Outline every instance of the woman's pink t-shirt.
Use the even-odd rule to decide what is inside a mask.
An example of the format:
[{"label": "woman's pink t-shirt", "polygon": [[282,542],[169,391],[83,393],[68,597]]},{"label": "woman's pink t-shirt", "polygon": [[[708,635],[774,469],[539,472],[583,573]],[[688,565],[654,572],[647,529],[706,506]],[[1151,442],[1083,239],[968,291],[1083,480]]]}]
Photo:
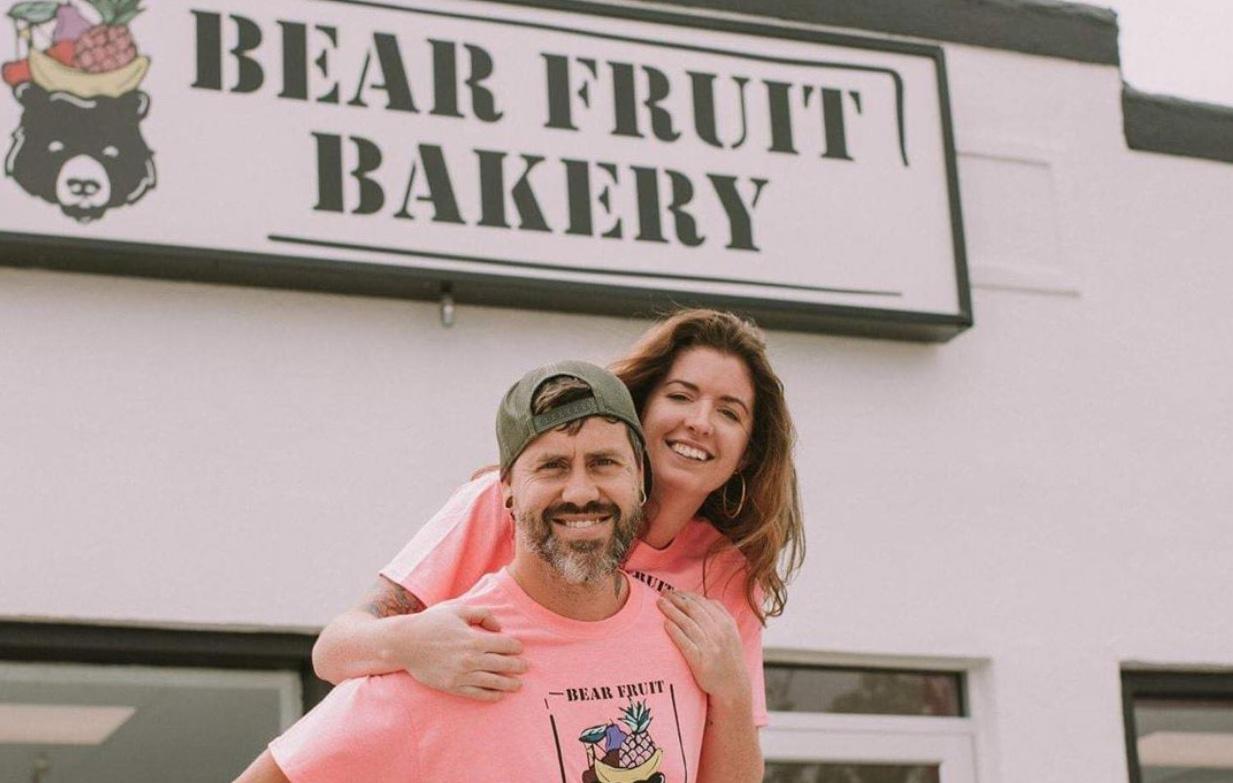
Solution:
[{"label": "woman's pink t-shirt", "polygon": [[[504,503],[499,480],[495,470],[462,486],[379,574],[405,588],[428,606],[465,594],[482,576],[499,570],[514,558],[514,522]],[[752,687],[755,724],[763,727],[767,722],[762,651],[762,625],[745,598],[746,563],[742,555],[706,520],[695,517],[665,549],[656,549],[639,540],[634,544],[623,568],[633,576],[660,592],[671,588],[705,595],[721,602],[734,618],[740,635]],[[713,555],[708,556],[719,542],[725,544]]]}]

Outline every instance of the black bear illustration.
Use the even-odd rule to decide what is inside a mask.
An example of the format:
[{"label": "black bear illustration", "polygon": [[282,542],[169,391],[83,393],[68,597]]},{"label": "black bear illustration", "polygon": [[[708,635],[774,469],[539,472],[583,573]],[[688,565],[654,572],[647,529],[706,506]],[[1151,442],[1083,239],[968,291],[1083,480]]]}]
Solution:
[{"label": "black bear illustration", "polygon": [[13,91],[25,110],[5,161],[5,172],[30,194],[59,205],[66,215],[84,223],[101,217],[109,208],[134,203],[155,185],[156,178],[152,152],[141,135],[139,125],[149,109],[150,98],[143,91],[133,90],[115,97],[103,96],[83,98],[67,92],[50,92],[30,82],[19,84]]}]

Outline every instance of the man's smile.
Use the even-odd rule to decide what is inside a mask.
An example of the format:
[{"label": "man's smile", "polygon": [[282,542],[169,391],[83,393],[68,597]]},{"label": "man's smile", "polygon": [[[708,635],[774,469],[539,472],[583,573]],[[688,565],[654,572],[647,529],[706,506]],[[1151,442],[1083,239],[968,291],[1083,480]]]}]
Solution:
[{"label": "man's smile", "polygon": [[549,519],[554,525],[558,525],[571,530],[580,530],[594,528],[609,522],[613,519],[613,513],[603,513],[591,512],[589,513],[560,513],[551,515]]}]

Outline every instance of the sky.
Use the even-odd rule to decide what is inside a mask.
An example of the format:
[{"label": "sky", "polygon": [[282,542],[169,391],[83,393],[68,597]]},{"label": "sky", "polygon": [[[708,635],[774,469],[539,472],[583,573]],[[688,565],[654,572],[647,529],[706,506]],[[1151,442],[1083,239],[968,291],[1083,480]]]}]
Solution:
[{"label": "sky", "polygon": [[1123,79],[1139,90],[1233,107],[1233,0],[1083,0],[1088,4],[1113,8],[1118,12]]}]

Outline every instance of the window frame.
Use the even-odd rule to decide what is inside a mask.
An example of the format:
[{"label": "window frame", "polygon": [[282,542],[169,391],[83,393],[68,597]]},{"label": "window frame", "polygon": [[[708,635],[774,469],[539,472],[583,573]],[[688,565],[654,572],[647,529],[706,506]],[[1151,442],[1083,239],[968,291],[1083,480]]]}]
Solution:
[{"label": "window frame", "polygon": [[1124,669],[1121,674],[1122,703],[1129,778],[1130,783],[1144,783],[1137,747],[1137,727],[1134,711],[1136,697],[1144,697],[1184,701],[1204,699],[1233,699],[1233,671],[1158,670],[1142,669]]},{"label": "window frame", "polygon": [[299,676],[303,712],[310,710],[330,691],[332,685],[317,678],[312,668],[311,651],[318,634],[301,632],[231,631],[29,621],[0,621],[0,660],[30,663],[73,663],[119,665],[167,666],[190,668],[292,671]]},{"label": "window frame", "polygon": [[[961,717],[846,714],[771,711],[769,725],[761,731],[765,759],[802,762],[939,765],[943,783],[971,783],[988,778],[990,759],[980,752],[985,729],[979,719],[985,711],[979,686],[987,675],[988,661],[976,659],[870,656],[768,648],[764,653],[765,665],[919,674],[958,675]],[[811,748],[811,752],[791,752],[795,748]]]},{"label": "window frame", "polygon": [[[796,660],[790,662],[776,659],[764,659],[764,671],[770,667],[854,672],[894,675],[917,675],[921,676],[942,675],[953,677],[957,680],[956,693],[960,714],[956,716],[930,716],[875,714],[881,717],[926,717],[932,719],[965,718],[970,717],[970,707],[968,694],[967,673],[962,669],[913,666],[864,665],[811,662]],[[846,715],[846,713],[821,713],[805,710],[776,711],[781,715],[804,714]],[[855,715],[869,713],[851,713]]]}]

